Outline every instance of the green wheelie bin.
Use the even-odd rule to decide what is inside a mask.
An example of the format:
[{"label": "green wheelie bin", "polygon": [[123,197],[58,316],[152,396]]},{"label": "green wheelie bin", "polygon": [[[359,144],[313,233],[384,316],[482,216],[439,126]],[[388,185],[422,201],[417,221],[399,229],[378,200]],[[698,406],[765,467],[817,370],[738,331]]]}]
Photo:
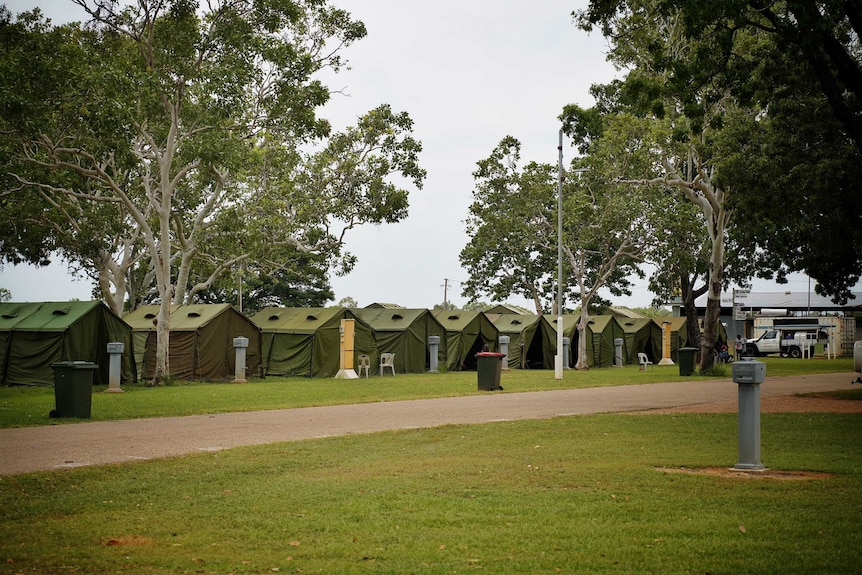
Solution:
[{"label": "green wheelie bin", "polygon": [[86,418],[91,418],[92,391],[94,373],[98,366],[94,363],[83,361],[64,361],[51,364],[54,374],[55,408],[50,414],[51,417],[63,417]]},{"label": "green wheelie bin", "polygon": [[502,368],[502,361],[506,354],[495,352],[481,352],[476,354],[477,364],[478,391],[488,391],[503,390],[502,386],[500,385]]},{"label": "green wheelie bin", "polygon": [[694,371],[694,367],[695,359],[698,348],[690,347],[686,347],[678,349],[678,354],[679,372],[680,376],[691,376]]}]

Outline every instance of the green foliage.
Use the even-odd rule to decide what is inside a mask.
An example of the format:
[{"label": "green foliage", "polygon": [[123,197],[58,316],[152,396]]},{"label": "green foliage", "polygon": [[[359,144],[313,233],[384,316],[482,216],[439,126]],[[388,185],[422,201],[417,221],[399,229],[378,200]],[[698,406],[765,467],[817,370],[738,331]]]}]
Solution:
[{"label": "green foliage", "polygon": [[[476,163],[474,198],[466,224],[470,241],[460,254],[461,263],[469,271],[469,279],[464,284],[463,294],[473,301],[487,294],[493,301],[505,301],[510,295],[521,295],[548,313],[556,300],[557,236],[559,167],[535,162],[521,164],[520,141],[508,135],[498,145],[489,157]],[[563,188],[563,235],[565,299],[595,298],[598,287],[605,287],[614,295],[625,294],[630,283],[627,276],[639,273],[635,265],[640,259],[640,251],[647,240],[647,226],[643,214],[646,195],[631,187],[608,185],[602,161],[613,162],[615,158],[601,158],[590,158],[589,171],[584,174],[566,176]],[[580,163],[573,162],[572,169],[584,168]]]},{"label": "green foliage", "polygon": [[[687,122],[674,132],[696,134],[701,141],[697,151],[717,169],[716,184],[734,192],[730,205],[736,222],[757,222],[731,228],[729,250],[739,255],[731,260],[751,263],[734,274],[784,278],[789,271],[804,271],[817,280],[817,292],[844,302],[862,273],[862,204],[855,190],[862,151],[862,65],[857,53],[862,16],[853,2],[814,3],[797,0],[770,4],[724,0],[706,3],[683,0],[594,0],[575,17],[584,30],[598,26],[612,43],[611,60],[630,71],[624,81],[593,89],[598,101],[595,111],[581,112],[571,131],[584,143],[604,133],[599,116],[629,109],[642,116],[664,119],[681,114]],[[842,240],[837,248],[823,230],[840,230]]]},{"label": "green foliage", "polygon": [[325,276],[328,261],[337,271],[349,271],[356,259],[342,250],[346,232],[358,225],[396,222],[406,217],[408,190],[389,181],[395,175],[420,188],[426,172],[417,164],[422,145],[413,137],[410,115],[382,105],[359,118],[356,126],[336,135],[315,112],[330,96],[316,75],[325,68],[337,71],[345,64],[340,50],[366,35],[365,27],[348,13],[319,0],[226,2],[199,11],[197,1],[148,2],[132,6],[79,2],[94,20],[94,25],[52,28],[37,10],[13,22],[8,10],[0,14],[0,78],[5,79],[0,95],[0,145],[5,150],[1,200],[26,206],[26,213],[4,210],[0,220],[0,255],[10,261],[42,262],[55,250],[107,284],[113,280],[121,302],[127,289],[133,305],[147,298],[169,300],[168,285],[175,286],[174,300],[189,300],[215,286],[215,293],[230,289],[218,283],[230,270],[242,268],[261,280],[262,297],[274,297],[283,285],[306,273],[322,301],[332,298]]},{"label": "green foliage", "polygon": [[729,368],[727,364],[717,363],[713,363],[705,369],[700,370],[701,375],[712,377],[719,377],[723,378],[729,376]]},{"label": "green foliage", "polygon": [[337,307],[356,308],[360,307],[358,302],[352,297],[348,296],[340,299],[336,304]]},{"label": "green foliage", "polygon": [[632,308],[633,311],[645,317],[655,318],[666,317],[671,317],[671,311],[666,308],[662,307],[651,307],[649,308]]},{"label": "green foliage", "polygon": [[463,285],[463,295],[473,301],[487,294],[493,301],[504,301],[511,295],[520,295],[531,301],[542,301],[542,307],[549,310],[554,288],[553,275],[556,259],[552,231],[556,219],[555,184],[556,169],[551,165],[531,163],[521,166],[520,142],[508,135],[498,145],[487,159],[479,161],[473,175],[476,183],[469,215],[466,223],[469,242],[460,253],[461,264],[468,271],[468,279]]}]

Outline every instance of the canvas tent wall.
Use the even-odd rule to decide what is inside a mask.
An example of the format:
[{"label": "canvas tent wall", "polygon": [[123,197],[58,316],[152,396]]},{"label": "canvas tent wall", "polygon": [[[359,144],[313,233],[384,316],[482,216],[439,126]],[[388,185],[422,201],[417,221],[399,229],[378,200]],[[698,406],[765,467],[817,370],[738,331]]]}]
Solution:
[{"label": "canvas tent wall", "polygon": [[84,361],[96,363],[99,367],[94,373],[94,383],[107,385],[109,365],[108,343],[119,342],[124,344],[124,353],[121,360],[121,384],[135,382],[136,376],[133,354],[134,349],[131,328],[100,301],[78,302],[17,303],[9,302],[0,303],[0,383],[5,385],[20,384],[54,384],[52,363],[63,361]]},{"label": "canvas tent wall", "polygon": [[[235,377],[235,363],[236,351],[232,341],[237,337],[248,337],[249,343],[246,352],[246,374],[251,377],[261,375],[261,332],[253,323],[229,304],[192,304],[172,306],[169,342],[169,370],[171,375],[177,379],[189,381],[229,381]],[[148,305],[140,307],[126,316],[126,320],[132,327],[136,344],[142,351],[135,357],[140,363],[139,373],[143,380],[151,379],[155,374],[156,340],[157,336],[153,320],[159,315],[159,305]]]},{"label": "canvas tent wall", "polygon": [[[614,355],[614,339],[624,339],[624,332],[614,316],[608,315],[589,316],[586,331],[586,344],[587,364],[591,367],[609,367],[613,365]],[[580,315],[563,315],[563,334],[570,339],[569,356],[565,359],[567,367],[574,367],[577,363],[578,359],[580,335],[577,326],[580,319]],[[547,346],[545,354],[545,361],[548,366],[553,367],[553,358],[556,353],[556,334],[557,316],[544,316],[544,328],[552,343]],[[622,356],[625,361],[625,342]]]},{"label": "canvas tent wall", "polygon": [[369,355],[372,365],[377,365],[378,355],[371,327],[346,308],[293,308],[267,307],[250,318],[263,331],[263,353],[265,375],[281,376],[334,377],[340,368],[341,319],[355,320],[354,367],[360,354]]},{"label": "canvas tent wall", "polygon": [[509,369],[547,369],[548,367],[545,361],[545,334],[541,326],[542,316],[534,315],[510,314],[486,314],[498,330],[499,334],[510,337],[508,360]]},{"label": "canvas tent wall", "polygon": [[446,331],[446,337],[441,341],[441,345],[445,344],[447,369],[451,371],[460,370],[475,370],[477,365],[475,354],[481,351],[486,344],[490,350],[496,351],[500,348],[498,343],[499,331],[484,313],[478,312],[451,310],[432,310],[432,315],[436,318]]},{"label": "canvas tent wall", "polygon": [[438,349],[438,362],[445,364],[445,348],[442,344],[446,339],[446,330],[427,309],[391,308],[357,308],[350,310],[373,328],[376,345],[380,353],[394,353],[395,372],[400,373],[425,373],[430,365],[430,351],[427,338],[433,335],[441,338],[441,345]]},{"label": "canvas tent wall", "polygon": [[624,332],[624,336],[627,355],[627,363],[634,364],[638,363],[637,353],[645,353],[651,362],[656,363],[661,359],[662,334],[661,327],[651,318],[628,318],[624,319],[618,319]]}]

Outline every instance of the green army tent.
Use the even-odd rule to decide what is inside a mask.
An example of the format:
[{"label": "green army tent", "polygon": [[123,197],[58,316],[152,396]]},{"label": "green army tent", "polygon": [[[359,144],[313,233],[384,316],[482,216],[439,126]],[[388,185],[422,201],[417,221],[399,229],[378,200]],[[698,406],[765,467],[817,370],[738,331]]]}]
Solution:
[{"label": "green army tent", "polygon": [[[544,348],[544,360],[545,364],[549,369],[554,368],[554,358],[556,354],[557,346],[557,331],[558,316],[555,315],[551,316],[547,315],[543,316],[542,329],[545,334],[545,340],[547,344]],[[563,337],[568,338],[570,341],[568,357],[564,358],[564,365],[572,368],[575,364],[577,356],[577,350],[575,345],[577,334],[577,326],[580,316],[574,315],[563,315]]]},{"label": "green army tent", "polygon": [[534,312],[522,307],[510,304],[502,303],[504,304],[498,304],[488,309],[484,310],[484,313],[489,314],[508,314],[531,315],[535,315]]},{"label": "green army tent", "polygon": [[662,335],[661,328],[652,318],[618,318],[624,331],[625,347],[627,354],[627,363],[638,364],[638,353],[645,353],[650,361],[656,365],[661,358]]},{"label": "green army tent", "polygon": [[445,352],[446,330],[428,309],[383,308],[352,308],[354,313],[373,328],[377,349],[382,353],[394,353],[395,372],[400,373],[423,373],[428,370],[430,363],[430,349],[428,343],[429,336],[439,336],[441,344],[438,349],[438,361],[446,365]]},{"label": "green army tent", "polygon": [[121,383],[135,382],[136,374],[133,359],[133,343],[131,328],[100,301],[76,302],[15,303],[11,302],[0,303],[0,382],[5,385],[18,384],[54,384],[52,363],[63,361],[85,361],[94,363],[100,366],[94,372],[93,383],[107,385],[109,366],[108,343],[118,342],[125,344],[121,364]]},{"label": "green army tent", "polygon": [[338,307],[324,308],[293,308],[267,307],[250,318],[263,331],[263,353],[265,374],[283,376],[295,375],[309,377],[334,377],[340,370],[341,320],[346,319],[354,320],[354,370],[356,370],[358,356],[362,354],[368,355],[372,366],[377,366],[378,356],[371,327],[345,308]]},{"label": "green army tent", "polygon": [[[624,333],[616,318],[611,315],[593,315],[589,317],[586,329],[586,344],[587,364],[591,367],[609,367],[613,365],[614,357],[614,339],[624,339]],[[570,338],[569,357],[565,359],[567,366],[572,367],[577,364],[580,337],[577,328],[581,316],[568,314],[563,316],[563,336]],[[557,316],[543,316],[545,322],[543,327],[551,343],[545,347],[545,364],[552,367],[556,350],[556,334]],[[624,342],[623,355],[624,362],[626,355]]]},{"label": "green army tent", "polygon": [[475,354],[480,352],[486,344],[490,350],[497,350],[499,333],[497,329],[484,313],[472,311],[444,310],[432,310],[432,314],[446,330],[446,337],[441,341],[441,345],[445,345],[448,370],[475,370],[477,365]]},{"label": "green army tent", "polygon": [[[611,367],[614,363],[614,339],[623,339],[623,360],[625,356],[624,331],[614,315],[597,315],[588,317],[588,331],[590,338],[587,344],[587,349],[592,351],[592,366],[601,367]],[[577,340],[573,339],[573,344]]]},{"label": "green army tent", "polygon": [[[171,375],[179,380],[202,381],[228,381],[235,377],[235,365],[236,352],[233,342],[234,338],[244,337],[249,340],[246,352],[246,375],[251,376],[259,375],[261,370],[261,350],[262,340],[259,328],[229,304],[191,304],[172,306],[169,342],[169,370]],[[147,305],[140,307],[126,316],[126,320],[132,327],[137,351],[136,360],[140,362],[139,372],[142,379],[150,379],[155,375],[156,335],[154,320],[159,314],[159,305]]]},{"label": "green army tent", "polygon": [[510,336],[508,359],[508,367],[512,369],[548,369],[544,356],[546,344],[546,330],[541,329],[542,316],[534,315],[510,314],[486,314],[498,330],[500,336]]}]

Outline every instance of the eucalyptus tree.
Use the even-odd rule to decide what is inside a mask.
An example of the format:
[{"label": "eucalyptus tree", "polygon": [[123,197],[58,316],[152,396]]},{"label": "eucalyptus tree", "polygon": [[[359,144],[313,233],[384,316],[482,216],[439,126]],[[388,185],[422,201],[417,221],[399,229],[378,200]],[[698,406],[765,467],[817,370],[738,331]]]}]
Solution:
[{"label": "eucalyptus tree", "polygon": [[[705,282],[707,300],[701,348],[700,370],[708,369],[713,363],[721,293],[728,281],[726,251],[731,230],[732,198],[740,192],[735,180],[725,174],[723,161],[743,144],[721,139],[727,128],[764,112],[761,108],[742,106],[727,86],[728,76],[720,75],[688,85],[680,85],[678,70],[687,71],[691,61],[714,53],[713,47],[723,38],[707,37],[693,38],[685,33],[685,18],[677,11],[656,9],[654,1],[628,2],[627,9],[603,22],[605,31],[612,39],[611,59],[618,65],[629,69],[624,79],[603,87],[594,87],[598,104],[587,111],[577,106],[566,107],[563,116],[569,129],[584,149],[609,138],[618,139],[609,127],[619,116],[633,114],[639,118],[640,129],[629,138],[616,144],[621,150],[638,150],[652,157],[645,172],[628,171],[621,166],[616,169],[616,181],[638,185],[659,185],[689,202],[696,210],[690,223],[701,224],[707,243],[690,242],[685,247],[670,239],[674,248],[663,253],[690,250],[694,244],[701,259],[691,260],[686,252],[673,258],[672,263],[678,264],[674,279],[679,285],[688,317],[695,317],[693,299],[698,290],[692,275],[701,269]],[[756,34],[735,36],[739,53],[748,56],[748,44],[759,41]],[[675,222],[671,212],[665,211],[665,221],[685,233],[690,229]],[[715,144],[723,140],[724,147]]]},{"label": "eucalyptus tree", "polygon": [[659,186],[636,185],[613,178],[621,172],[648,173],[652,168],[650,155],[643,150],[622,145],[640,137],[640,124],[636,118],[620,115],[611,120],[605,137],[591,143],[584,157],[573,162],[573,166],[581,166],[585,171],[571,182],[573,190],[564,197],[564,239],[562,244],[569,271],[567,275],[576,283],[580,302],[580,319],[578,323],[578,369],[587,369],[586,335],[590,309],[602,288],[617,296],[629,293],[630,278],[636,276],[643,277],[641,266],[662,230],[653,216],[655,203],[662,200]]},{"label": "eucalyptus tree", "polygon": [[488,158],[479,161],[473,176],[476,182],[468,217],[465,223],[470,240],[460,253],[460,261],[468,273],[468,279],[463,284],[463,295],[473,302],[486,295],[493,301],[504,301],[511,295],[519,295],[531,301],[538,315],[551,308],[555,286],[552,273],[556,266],[556,242],[551,223],[555,222],[555,166],[531,162],[521,166],[521,143],[512,136],[504,137]]},{"label": "eucalyptus tree", "polygon": [[[559,166],[531,162],[522,166],[520,160],[520,141],[508,135],[487,159],[480,161],[474,176],[477,180],[467,226],[470,241],[461,253],[461,261],[471,276],[465,284],[465,295],[474,300],[485,293],[496,300],[505,300],[508,295],[519,294],[533,299],[538,314],[550,310],[557,282],[558,216]],[[631,275],[640,273],[638,265],[654,230],[648,218],[649,193],[637,187],[611,184],[606,177],[608,166],[618,160],[611,147],[596,150],[596,155],[574,161],[571,168],[589,170],[578,177],[570,169],[563,186],[563,239],[561,244],[565,298],[577,300],[580,305],[578,369],[588,369],[585,330],[589,319],[589,308],[600,300],[599,290],[606,289],[616,296],[627,292]]]},{"label": "eucalyptus tree", "polygon": [[[735,189],[731,202],[740,220],[758,224],[733,227],[732,234],[740,249],[749,251],[745,259],[756,263],[758,275],[783,279],[788,272],[804,271],[817,281],[815,290],[843,303],[862,272],[862,202],[855,190],[862,161],[862,61],[859,38],[862,27],[862,7],[856,2],[815,2],[796,0],[766,3],[751,1],[719,0],[707,3],[690,0],[592,0],[586,10],[576,13],[576,21],[585,29],[599,28],[611,41],[613,57],[625,59],[628,74],[625,102],[663,117],[665,113],[683,113],[697,133],[709,120],[705,97],[714,105],[727,96],[737,104],[737,113],[703,141],[713,148],[709,155],[722,164],[718,179]],[[843,241],[831,244],[826,229],[839,230]]]},{"label": "eucalyptus tree", "polygon": [[[8,101],[19,106],[8,125],[9,147],[17,149],[16,164],[29,166],[14,176],[21,189],[35,189],[48,196],[71,198],[118,207],[117,225],[130,221],[140,236],[160,304],[154,384],[169,375],[168,351],[171,304],[188,300],[192,263],[214,242],[207,236],[224,209],[248,224],[262,219],[236,209],[269,201],[285,211],[264,215],[282,223],[291,216],[301,221],[286,230],[277,230],[275,221],[266,236],[247,234],[256,241],[277,241],[300,250],[336,249],[316,209],[330,210],[351,224],[351,213],[339,212],[337,196],[309,207],[302,204],[324,188],[308,189],[286,179],[264,191],[250,182],[256,153],[265,142],[292,151],[329,133],[329,124],[315,115],[315,109],[327,101],[330,92],[315,76],[323,68],[339,69],[343,64],[340,49],[365,35],[364,25],[322,0],[224,0],[200,10],[196,0],[142,0],[127,7],[110,0],[74,0],[92,18],[86,29],[69,25],[57,50],[70,65],[66,76],[47,58],[40,62],[53,73],[50,84],[41,88],[44,104],[35,122],[29,121],[24,107],[35,97],[39,68],[16,83],[30,90],[30,99],[4,94]],[[404,190],[393,189],[372,178],[354,188],[382,196],[375,204],[380,212],[406,202]],[[404,151],[413,161],[421,148],[416,141],[380,133],[376,139],[394,147],[379,155],[391,161]],[[389,114],[389,129],[402,135],[410,119]],[[32,36],[53,32],[43,23],[32,23],[27,32]],[[238,262],[248,255],[233,253],[221,257]],[[414,180],[420,182],[425,173],[412,165]],[[390,217],[376,213],[360,222]],[[406,205],[389,213],[403,215]],[[292,202],[283,197],[296,190]]]}]

